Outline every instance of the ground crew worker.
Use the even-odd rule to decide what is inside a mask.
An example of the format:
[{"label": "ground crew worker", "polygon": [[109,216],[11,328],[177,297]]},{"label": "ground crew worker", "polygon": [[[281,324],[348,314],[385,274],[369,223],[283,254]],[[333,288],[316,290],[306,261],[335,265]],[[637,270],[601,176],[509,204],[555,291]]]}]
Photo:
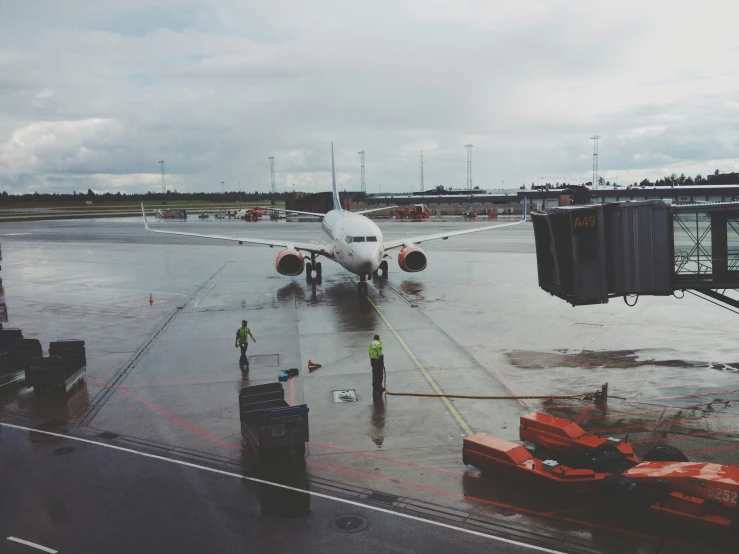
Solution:
[{"label": "ground crew worker", "polygon": [[372,371],[373,394],[381,394],[385,389],[383,385],[384,359],[382,343],[378,334],[376,334],[371,342],[369,346],[369,353]]},{"label": "ground crew worker", "polygon": [[248,323],[246,320],[242,320],[242,326],[237,330],[236,335],[236,340],[235,347],[241,347],[240,365],[245,363],[248,368],[248,360],[246,356],[246,352],[248,347],[248,339],[249,335],[255,343],[256,340],[248,327]]}]

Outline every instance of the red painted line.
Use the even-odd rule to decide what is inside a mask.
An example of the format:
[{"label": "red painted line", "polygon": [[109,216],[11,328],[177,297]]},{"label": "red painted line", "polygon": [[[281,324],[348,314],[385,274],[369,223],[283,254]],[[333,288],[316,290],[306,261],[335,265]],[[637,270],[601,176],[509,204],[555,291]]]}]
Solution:
[{"label": "red painted line", "polygon": [[168,412],[156,405],[116,385],[111,386],[92,379],[86,379],[89,381],[104,386],[108,386],[116,391],[136,400],[141,403],[176,422],[181,424],[190,429],[216,443],[227,448],[234,450],[244,450],[240,446],[229,444],[211,435],[205,431]]},{"label": "red painted line", "polygon": [[[657,390],[684,387],[700,386],[703,383],[699,381],[700,382],[681,383],[681,384],[665,386],[649,387],[649,390]],[[644,390],[640,388],[641,389],[629,389],[625,390],[617,389],[617,393],[625,393],[638,392]]]},{"label": "red painted line", "polygon": [[233,445],[225,442],[211,435],[205,431],[189,423],[174,415],[151,403],[119,387],[113,386],[115,390],[136,400],[165,416],[179,423],[201,435],[218,444],[227,448],[235,450],[244,450],[239,446]]},{"label": "red painted line", "polygon": [[629,403],[645,403],[658,400],[681,399],[685,398],[702,397],[714,395],[719,394],[729,394],[738,393],[739,390],[725,390],[721,391],[713,391],[705,393],[699,393],[687,395],[653,398],[646,398],[641,400],[627,401],[625,402]]},{"label": "red painted line", "polygon": [[731,450],[739,448],[739,444],[731,446],[712,448],[708,449],[704,449],[685,452],[685,454],[692,454],[712,452]]},{"label": "red painted line", "polygon": [[586,417],[589,412],[591,411],[594,406],[590,404],[590,406],[585,407],[581,413],[576,420],[575,423],[579,425]]},{"label": "red painted line", "polygon": [[739,431],[736,429],[732,429],[728,430],[724,430],[708,432],[688,434],[677,434],[666,437],[635,440],[630,440],[629,443],[634,444],[638,443],[638,444],[663,441],[662,442],[678,440],[686,438],[690,438],[708,436],[712,435],[734,433]]},{"label": "red painted line", "polygon": [[[541,408],[546,409],[578,409],[582,408],[582,405],[572,404],[574,405],[549,405],[541,406]],[[545,401],[543,400],[538,400],[538,402],[542,403]]]},{"label": "red painted line", "polygon": [[230,383],[239,383],[244,382],[243,378],[226,378],[222,379],[196,380],[174,381],[151,382],[149,383],[144,382],[142,383],[128,383],[124,386],[127,388],[137,388],[156,387],[177,386],[207,384]]},{"label": "red painted line", "polygon": [[313,442],[308,443],[308,444],[349,454],[353,454],[362,456],[391,462],[427,470],[436,471],[462,477],[462,476],[473,477],[473,478],[487,480],[483,477],[471,475],[456,471],[420,464],[413,462],[407,461],[355,450]]},{"label": "red painted line", "polygon": [[636,425],[607,428],[601,428],[590,430],[588,431],[592,433],[606,433],[629,429],[637,429],[652,426],[658,427],[664,425],[676,424],[694,421],[702,421],[722,419],[733,417],[738,417],[739,413],[735,414],[730,414],[714,416],[703,418],[687,418],[679,420],[671,420],[661,421],[657,423],[647,423]]},{"label": "red painted line", "polygon": [[654,410],[638,411],[622,413],[618,413],[610,414],[599,416],[589,418],[588,421],[593,421],[603,419],[624,417],[629,416],[646,414],[653,413],[661,413],[666,410],[683,410],[687,408],[676,408],[667,407],[663,408]]},{"label": "red painted line", "polygon": [[[586,378],[598,378],[602,377],[611,379],[616,371],[620,375],[628,372],[645,371],[651,371],[655,368],[645,369],[645,366],[638,367],[629,369],[609,368],[613,371],[598,373],[588,374]],[[573,367],[558,367],[553,369],[540,370],[534,369],[522,369],[523,372],[540,373],[553,373],[560,372],[564,373],[568,369],[583,370],[583,368]],[[695,368],[671,368],[665,367],[664,369],[683,371],[691,371]],[[538,377],[533,377],[522,380],[518,380],[515,382],[520,383],[534,381],[538,379]],[[521,373],[506,373],[505,376],[512,377],[516,375],[521,375]],[[570,375],[563,374],[562,377],[576,377],[579,375],[576,373]],[[599,368],[593,371],[603,371]],[[544,377],[547,379],[550,377]]]},{"label": "red painted line", "polygon": [[[518,396],[518,393],[508,383],[500,372],[495,368],[492,365],[486,357],[481,353],[477,347],[473,345],[472,347],[480,358],[484,361],[485,365],[492,371],[493,371],[502,383],[510,392],[513,396]],[[522,399],[517,399],[518,404],[524,408],[531,409]]]}]

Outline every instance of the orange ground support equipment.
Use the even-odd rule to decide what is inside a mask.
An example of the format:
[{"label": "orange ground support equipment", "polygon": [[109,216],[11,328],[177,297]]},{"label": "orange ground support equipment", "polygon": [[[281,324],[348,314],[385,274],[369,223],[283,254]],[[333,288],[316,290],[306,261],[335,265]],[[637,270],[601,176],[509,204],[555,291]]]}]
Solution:
[{"label": "orange ground support equipment", "polygon": [[643,462],[621,474],[626,478],[632,480],[653,513],[670,519],[697,525],[710,529],[731,529],[739,538],[739,520],[737,508],[737,502],[739,495],[739,467],[700,462]]},{"label": "orange ground support equipment", "polygon": [[596,491],[595,498],[610,508],[616,507],[621,513],[636,515],[648,512],[681,524],[686,523],[707,529],[728,531],[739,541],[739,467],[701,462],[689,462],[681,452],[673,447],[661,445],[655,447],[644,455],[643,461],[639,461],[629,444],[614,438],[606,438],[588,433],[575,423],[545,414],[532,413],[520,416],[519,439],[533,443],[553,459],[541,459],[534,456],[523,446],[481,433],[465,438],[463,448],[463,462],[487,472],[504,474],[529,479],[533,487],[544,482],[558,485],[560,491],[575,492]]},{"label": "orange ground support equipment", "polygon": [[588,433],[575,423],[545,414],[534,412],[520,416],[519,436],[521,440],[532,442],[541,447],[557,452],[568,454],[574,454],[583,453],[594,450],[608,443],[617,449],[628,459],[634,462],[639,462],[629,444],[619,439],[601,437]]},{"label": "orange ground support equipment", "polygon": [[405,219],[409,220],[418,221],[429,219],[431,214],[427,206],[423,204],[412,205],[405,208],[396,208],[395,216],[397,220],[401,220]]},{"label": "orange ground support equipment", "polygon": [[486,472],[506,474],[513,477],[529,479],[533,485],[549,485],[568,490],[574,493],[591,491],[597,483],[609,475],[605,473],[598,473],[589,469],[576,469],[560,464],[554,460],[543,460],[535,458],[524,446],[482,433],[478,433],[464,439],[463,452],[463,462],[481,469]]}]

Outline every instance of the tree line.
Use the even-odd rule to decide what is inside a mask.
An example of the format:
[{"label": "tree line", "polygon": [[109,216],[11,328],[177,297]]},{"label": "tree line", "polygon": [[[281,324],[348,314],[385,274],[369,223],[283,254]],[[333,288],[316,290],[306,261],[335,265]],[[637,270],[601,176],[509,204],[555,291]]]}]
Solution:
[{"label": "tree line", "polygon": [[[705,177],[698,173],[695,177],[687,176],[683,173],[679,175],[672,173],[672,174],[656,180],[652,182],[647,178],[638,183],[623,185],[619,185],[614,181],[607,180],[602,177],[597,178],[598,188],[619,188],[663,186],[665,187],[688,186],[736,185],[739,185],[739,173],[734,173],[716,174]],[[541,185],[537,185],[532,181],[530,189],[533,190],[566,187],[570,185],[564,182],[548,183]],[[592,189],[592,181],[580,184]]]},{"label": "tree line", "polygon": [[[61,203],[78,204],[90,201],[96,204],[123,202],[154,202],[193,201],[224,203],[262,201],[269,201],[273,196],[268,192],[192,192],[166,191],[166,193],[156,192],[138,193],[112,192],[97,193],[89,188],[86,193],[47,193],[9,194],[6,190],[0,196],[0,205],[29,203],[38,204],[50,203],[57,204]],[[275,200],[284,200],[286,192],[274,194]]]}]

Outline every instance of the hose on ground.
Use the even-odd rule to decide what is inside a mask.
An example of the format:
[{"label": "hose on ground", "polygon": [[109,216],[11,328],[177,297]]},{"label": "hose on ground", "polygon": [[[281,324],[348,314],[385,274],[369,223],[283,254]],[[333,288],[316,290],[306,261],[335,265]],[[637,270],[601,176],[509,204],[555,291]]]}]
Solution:
[{"label": "hose on ground", "polygon": [[507,396],[477,395],[449,394],[444,393],[440,394],[436,393],[404,392],[393,392],[387,389],[387,378],[385,369],[383,366],[383,374],[385,386],[385,394],[392,396],[420,397],[425,398],[448,398],[471,399],[502,400],[537,400],[555,399],[559,400],[566,399],[577,399],[582,400],[596,396],[595,392],[591,392],[574,395],[543,395]]}]

